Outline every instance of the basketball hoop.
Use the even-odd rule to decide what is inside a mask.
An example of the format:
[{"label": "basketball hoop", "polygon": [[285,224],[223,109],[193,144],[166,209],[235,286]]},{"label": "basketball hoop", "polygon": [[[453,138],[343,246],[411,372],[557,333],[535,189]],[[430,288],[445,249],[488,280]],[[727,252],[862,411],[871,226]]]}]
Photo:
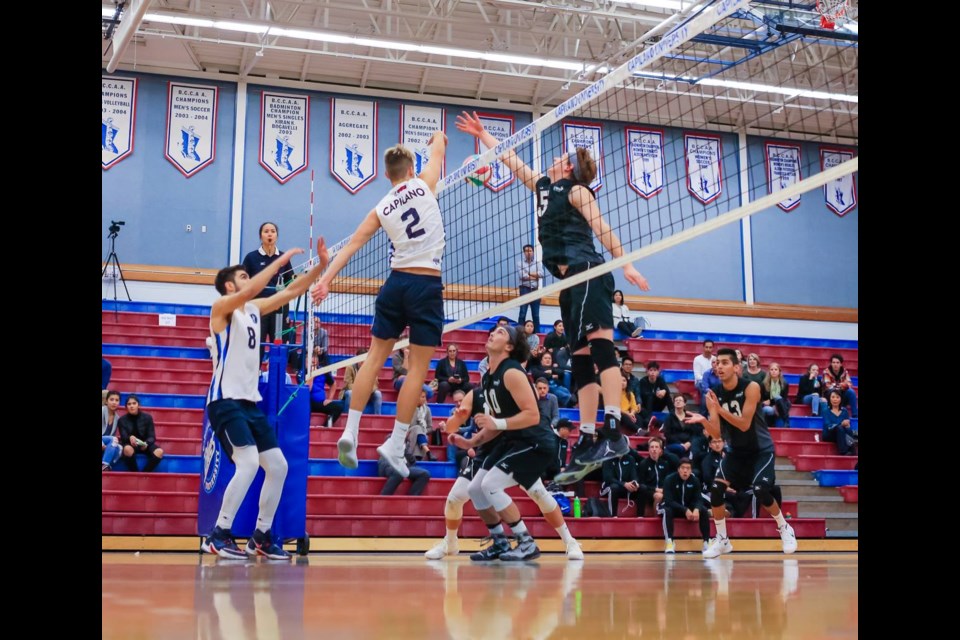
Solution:
[{"label": "basketball hoop", "polygon": [[848,0],[817,0],[816,4],[816,8],[820,16],[820,26],[824,29],[835,29],[838,20],[844,17],[848,6]]}]

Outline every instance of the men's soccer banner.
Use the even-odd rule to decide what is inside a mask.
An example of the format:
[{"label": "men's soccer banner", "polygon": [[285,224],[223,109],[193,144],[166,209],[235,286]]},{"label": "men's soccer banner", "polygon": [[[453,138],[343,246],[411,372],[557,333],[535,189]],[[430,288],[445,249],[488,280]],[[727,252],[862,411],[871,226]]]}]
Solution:
[{"label": "men's soccer banner", "polygon": [[603,159],[602,136],[602,125],[598,123],[576,122],[563,122],[563,133],[566,152],[571,155],[575,154],[577,148],[585,148],[589,150],[596,164],[597,173],[589,187],[596,192],[603,184]]},{"label": "men's soccer banner", "polygon": [[378,161],[377,154],[377,135],[378,113],[377,103],[373,101],[352,100],[331,98],[331,131],[330,170],[333,175],[350,193],[355,194],[376,177]]},{"label": "men's soccer banner", "polygon": [[137,88],[137,79],[102,76],[102,124],[101,135],[102,157],[102,170],[107,170],[132,153],[134,148],[135,121]]},{"label": "men's soccer banner", "polygon": [[305,95],[280,94],[264,91],[262,97],[259,163],[282,184],[308,167],[309,157],[308,151],[309,129],[309,97]]},{"label": "men's soccer banner", "polygon": [[[826,206],[839,216],[843,216],[852,210],[857,206],[857,191],[854,173],[851,173],[824,185],[824,194]],[[853,158],[853,150],[827,147],[820,147],[821,171],[835,167]]]},{"label": "men's soccer banner", "polygon": [[663,130],[634,127],[626,127],[626,149],[628,173],[628,182],[631,188],[646,199],[652,198],[663,190],[664,180],[664,134]]},{"label": "men's soccer banner", "polygon": [[[510,136],[514,133],[515,120],[513,116],[507,116],[477,113],[478,118],[489,133],[498,140],[502,140]],[[491,177],[486,183],[486,187],[495,192],[502,190],[514,181],[514,174],[501,162],[497,161],[490,164]],[[489,149],[477,139],[475,149],[477,153],[484,153]]]},{"label": "men's soccer banner", "polygon": [[168,92],[165,157],[186,177],[190,177],[212,163],[215,157],[216,141],[216,127],[218,100],[218,88],[213,86],[201,86],[170,82]]},{"label": "men's soccer banner", "polygon": [[688,190],[693,196],[704,204],[714,201],[722,193],[722,148],[720,136],[705,134],[684,134],[686,161],[687,185]]},{"label": "men's soccer banner", "polygon": [[[776,193],[793,185],[801,180],[800,144],[777,143],[767,142],[765,146],[765,153],[768,188],[768,193]],[[802,200],[799,194],[778,203],[778,207],[785,211],[790,211],[797,207]]]},{"label": "men's soccer banner", "polygon": [[[413,152],[415,160],[415,173],[419,175],[429,160],[429,142],[434,132],[438,130],[445,131],[445,109],[430,107],[406,105],[401,104],[400,122],[401,130],[401,143]],[[441,167],[440,176],[446,173],[445,161]]]}]

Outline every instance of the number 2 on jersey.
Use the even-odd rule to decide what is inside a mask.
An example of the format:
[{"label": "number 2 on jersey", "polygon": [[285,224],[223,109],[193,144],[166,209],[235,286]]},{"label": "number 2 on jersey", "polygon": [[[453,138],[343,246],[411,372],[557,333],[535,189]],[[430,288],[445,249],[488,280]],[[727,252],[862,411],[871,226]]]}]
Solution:
[{"label": "number 2 on jersey", "polygon": [[416,209],[411,208],[411,209],[406,210],[402,215],[400,220],[405,221],[409,218],[413,218],[412,219],[406,228],[406,235],[411,239],[424,235],[427,232],[423,229],[418,229],[414,228],[420,223],[420,216]]}]

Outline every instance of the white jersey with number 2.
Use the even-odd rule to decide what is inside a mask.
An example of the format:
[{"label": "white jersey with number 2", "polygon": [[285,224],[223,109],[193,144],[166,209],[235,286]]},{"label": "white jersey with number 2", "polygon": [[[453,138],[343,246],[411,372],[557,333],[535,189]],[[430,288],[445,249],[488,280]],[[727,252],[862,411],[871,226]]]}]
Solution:
[{"label": "white jersey with number 2", "polygon": [[394,187],[377,205],[376,212],[381,225],[391,240],[390,268],[420,267],[440,270],[445,242],[445,236],[440,209],[436,198],[424,181],[418,178],[413,178]]}]

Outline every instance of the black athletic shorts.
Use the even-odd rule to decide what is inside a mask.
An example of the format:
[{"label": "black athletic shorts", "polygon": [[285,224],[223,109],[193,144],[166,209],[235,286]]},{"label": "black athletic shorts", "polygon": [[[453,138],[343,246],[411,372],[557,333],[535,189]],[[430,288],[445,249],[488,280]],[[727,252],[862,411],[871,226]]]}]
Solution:
[{"label": "black athletic shorts", "polygon": [[739,492],[759,486],[764,486],[768,489],[772,488],[776,481],[775,474],[774,451],[744,454],[730,453],[722,459],[716,475],[716,479],[729,481],[729,486]]},{"label": "black athletic shorts", "polygon": [[[613,321],[612,302],[615,284],[613,276],[608,273],[562,291],[559,297],[562,319],[571,344],[571,354],[587,345],[587,335],[599,329],[613,329],[614,325]],[[602,263],[588,262],[569,266],[564,277],[569,277]]]},{"label": "black athletic shorts", "polygon": [[540,442],[505,438],[501,435],[494,443],[494,447],[484,461],[482,468],[488,471],[496,467],[514,478],[524,489],[529,489],[543,476],[545,471],[555,459],[556,455],[555,444],[552,448]]}]

